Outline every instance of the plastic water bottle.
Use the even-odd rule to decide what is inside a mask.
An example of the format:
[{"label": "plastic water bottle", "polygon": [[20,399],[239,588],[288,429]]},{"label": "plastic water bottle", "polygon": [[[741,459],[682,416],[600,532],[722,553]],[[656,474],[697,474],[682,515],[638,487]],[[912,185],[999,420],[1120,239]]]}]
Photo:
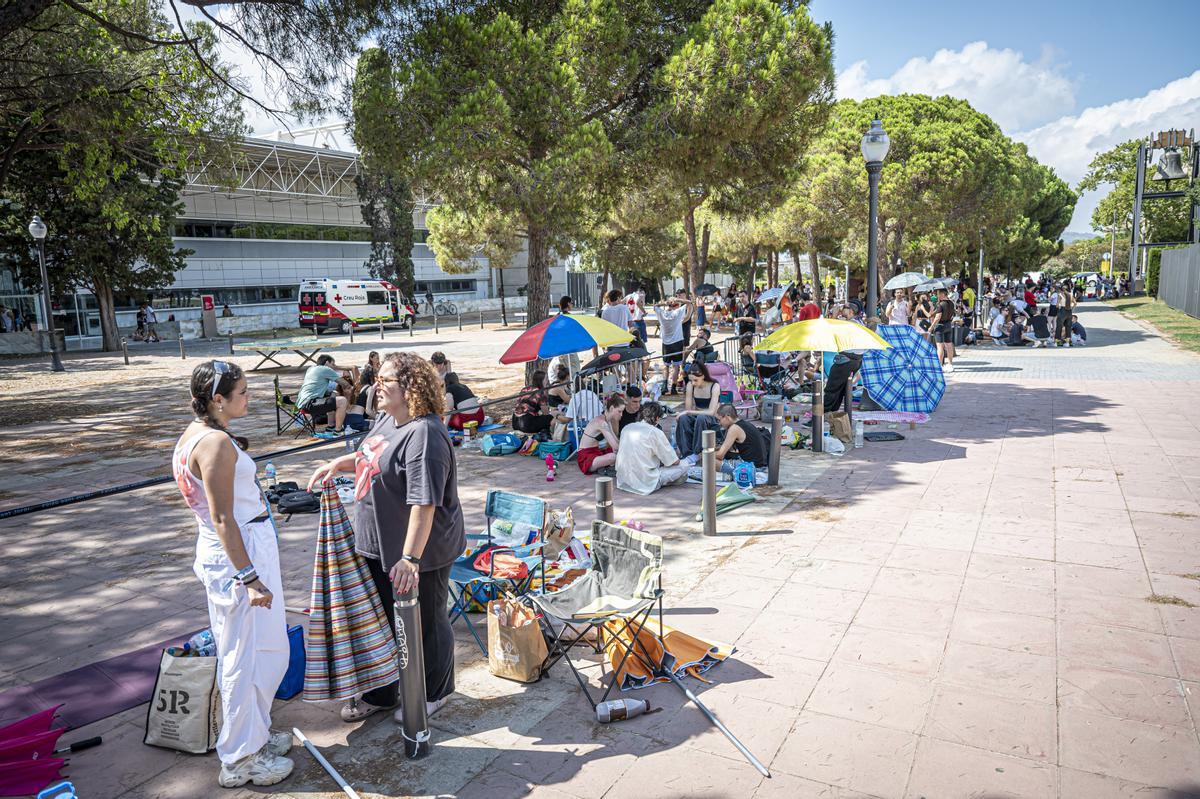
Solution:
[{"label": "plastic water bottle", "polygon": [[264,473],[269,485],[270,486],[274,486],[277,481],[277,470],[273,462],[269,461],[265,464]]},{"label": "plastic water bottle", "polygon": [[545,460],[547,468],[546,479],[547,482],[554,482],[556,478],[556,465],[553,457],[551,454],[547,454]]},{"label": "plastic water bottle", "polygon": [[205,629],[194,635],[185,643],[184,647],[185,651],[196,656],[209,657],[216,655],[215,640],[210,629]]},{"label": "plastic water bottle", "polygon": [[854,428],[854,448],[862,448],[864,445],[864,423],[860,420],[856,420]]},{"label": "plastic water bottle", "polygon": [[739,487],[743,489],[747,489],[753,487],[755,483],[755,469],[754,464],[746,461],[739,461],[733,468],[733,476],[734,480]]}]

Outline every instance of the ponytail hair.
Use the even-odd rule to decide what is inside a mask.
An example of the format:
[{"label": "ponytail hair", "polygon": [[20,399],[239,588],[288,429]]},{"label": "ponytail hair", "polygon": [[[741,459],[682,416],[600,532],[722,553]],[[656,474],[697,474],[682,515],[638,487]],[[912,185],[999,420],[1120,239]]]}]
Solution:
[{"label": "ponytail hair", "polygon": [[193,371],[190,384],[191,408],[197,420],[208,426],[228,433],[243,450],[248,449],[248,441],[245,437],[235,436],[226,429],[213,414],[216,394],[229,400],[238,383],[244,376],[243,370],[235,363],[223,361],[211,360],[199,364]]}]

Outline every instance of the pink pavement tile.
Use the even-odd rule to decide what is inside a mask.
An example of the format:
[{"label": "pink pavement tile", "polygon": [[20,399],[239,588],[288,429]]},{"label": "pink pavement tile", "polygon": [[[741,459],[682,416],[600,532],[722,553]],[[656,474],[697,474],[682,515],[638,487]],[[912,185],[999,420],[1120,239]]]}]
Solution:
[{"label": "pink pavement tile", "polygon": [[902,673],[882,671],[835,662],[823,675],[805,705],[806,710],[914,733],[920,732],[933,695],[933,685],[928,679],[910,676]]},{"label": "pink pavement tile", "polygon": [[1144,567],[1141,550],[1136,546],[1121,546],[1085,541],[1059,540],[1057,544],[1056,555],[1058,561],[1062,563],[1072,563],[1118,569],[1134,570]]},{"label": "pink pavement tile", "polygon": [[[1056,501],[1061,504],[1080,505],[1089,509],[1110,509],[1123,511],[1125,507],[1125,501],[1121,491],[1115,491],[1095,483],[1073,483],[1057,482],[1055,486]],[[1090,491],[1085,487],[1095,487]]]},{"label": "pink pavement tile", "polygon": [[905,796],[911,799],[942,797],[1020,797],[1024,799],[1057,799],[1057,770],[1055,766],[986,751],[931,738],[923,738],[913,766]]},{"label": "pink pavement tile", "polygon": [[770,766],[772,770],[881,797],[895,797],[901,795],[916,752],[918,738],[913,734],[855,721],[828,716],[805,710]]},{"label": "pink pavement tile", "polygon": [[930,636],[875,629],[854,624],[847,631],[834,656],[836,662],[900,672],[926,678],[934,677],[941,661],[945,642],[944,636]]},{"label": "pink pavement tile", "polygon": [[1058,679],[1058,699],[1061,707],[1069,707],[1153,724],[1187,727],[1191,724],[1183,685],[1179,680],[1123,670],[1097,667],[1087,663],[1064,660],[1059,662]]},{"label": "pink pavement tile", "polygon": [[962,551],[970,551],[975,541],[976,531],[974,527],[964,528],[930,528],[922,524],[910,521],[908,526],[899,538],[899,543],[908,546],[915,546],[948,549]]},{"label": "pink pavement tile", "polygon": [[1094,713],[1071,707],[1063,707],[1060,712],[1060,765],[1151,785],[1194,784],[1200,780],[1200,746],[1193,731],[1189,728],[1156,725]]},{"label": "pink pavement tile", "polygon": [[872,594],[943,603],[952,603],[956,601],[963,580],[957,575],[915,571],[883,567],[871,589]]},{"label": "pink pavement tile", "polygon": [[847,628],[847,624],[825,620],[800,618],[789,621],[785,629],[781,627],[781,614],[764,613],[750,626],[737,643],[739,651],[748,658],[760,662],[776,654],[826,661],[833,656]]},{"label": "pink pavement tile", "polygon": [[774,602],[776,607],[784,609],[789,613],[804,617],[829,620],[848,623],[852,620],[867,595],[864,593],[792,582],[785,585],[776,595]]},{"label": "pink pavement tile", "polygon": [[1187,796],[1189,791],[1194,792],[1195,786],[1177,784],[1176,788],[1162,787],[1155,787],[1107,776],[1065,767],[1059,767],[1060,785],[1060,796],[1066,799],[1073,797],[1087,797],[1087,799],[1182,799]]},{"label": "pink pavement tile", "polygon": [[740,649],[733,656],[722,663],[719,669],[712,670],[705,675],[713,683],[704,689],[705,702],[710,697],[731,694],[799,709],[803,706],[827,665],[827,661],[802,658],[770,652],[767,657],[758,658]]},{"label": "pink pavement tile", "polygon": [[875,799],[866,794],[835,786],[793,776],[776,770],[769,779],[763,779],[752,795],[752,799]]},{"label": "pink pavement tile", "polygon": [[941,683],[992,695],[1051,704],[1055,702],[1055,658],[960,642],[951,640],[947,646],[939,679]]},{"label": "pink pavement tile", "polygon": [[[738,694],[715,695],[706,691],[704,701],[710,709],[738,738],[750,751],[764,763],[769,762],[789,734],[801,708],[778,703],[763,701]],[[656,737],[671,741],[678,739],[683,731],[690,733],[683,742],[685,746],[717,756],[738,759],[742,757],[729,740],[694,704],[689,702],[682,707],[677,718],[672,721],[670,729],[656,733]]]},{"label": "pink pavement tile", "polygon": [[1054,539],[1046,537],[1034,537],[993,533],[980,533],[976,539],[973,551],[978,553],[1021,557],[1045,560],[1054,560]]},{"label": "pink pavement tile", "polygon": [[831,534],[826,536],[812,551],[812,558],[860,563],[878,566],[884,562],[892,551],[894,545],[888,542],[837,537]]},{"label": "pink pavement tile", "polygon": [[843,561],[813,559],[810,566],[801,568],[793,575],[792,582],[804,583],[829,588],[864,592],[869,590],[879,570],[877,566]]},{"label": "pink pavement tile", "polygon": [[1138,598],[1144,598],[1150,594],[1150,582],[1144,570],[1131,571],[1074,564],[1057,564],[1056,569],[1056,586],[1060,595],[1067,594],[1074,596],[1109,595]]},{"label": "pink pavement tile", "polygon": [[[1200,639],[1200,607],[1187,607],[1171,605],[1158,605],[1156,610],[1162,620],[1166,632],[1169,636],[1194,639]],[[1188,598],[1200,605],[1200,597],[1192,596]]]},{"label": "pink pavement tile", "polygon": [[1045,588],[1052,587],[1054,577],[1053,564],[1045,561],[1029,558],[987,554],[978,552],[973,554],[967,572],[967,577],[988,580],[997,580],[1014,584]]},{"label": "pink pavement tile", "polygon": [[954,613],[954,606],[947,603],[937,603],[893,597],[872,593],[867,598],[854,618],[855,626],[867,627],[928,635],[943,636],[949,632]]},{"label": "pink pavement tile", "polygon": [[964,581],[959,600],[959,606],[1006,612],[1018,613],[1053,618],[1055,614],[1055,599],[1053,589],[1020,585],[994,580],[969,578]]},{"label": "pink pavement tile", "polygon": [[768,605],[778,591],[784,584],[784,580],[761,577],[749,580],[745,575],[721,569],[717,569],[706,577],[684,600],[692,603],[703,602],[715,604],[719,606],[732,605],[755,611],[761,610]]},{"label": "pink pavement tile", "polygon": [[1200,520],[1200,503],[1186,495],[1177,495],[1172,498],[1146,497],[1126,497],[1126,503],[1129,511],[1172,514],[1180,515],[1185,518],[1190,517],[1196,520]]},{"label": "pink pavement tile", "polygon": [[1200,680],[1200,640],[1173,637],[1168,639],[1178,668],[1178,674],[1182,679],[1192,681]]},{"label": "pink pavement tile", "polygon": [[938,690],[923,733],[935,738],[1007,755],[1051,763],[1057,762],[1057,719],[1055,706],[988,695],[968,690],[946,686]]},{"label": "pink pavement tile", "polygon": [[1153,512],[1135,512],[1130,513],[1131,522],[1141,542],[1159,544],[1170,547],[1193,541],[1198,520],[1185,516],[1177,516],[1165,513]]},{"label": "pink pavement tile", "polygon": [[1060,595],[1057,603],[1059,620],[1063,622],[1091,624],[1118,627],[1125,627],[1152,633],[1164,633],[1164,628],[1159,612],[1162,608],[1142,598],[1098,595],[1086,596]]},{"label": "pink pavement tile", "polygon": [[1060,541],[1091,542],[1119,546],[1136,547],[1139,543],[1138,537],[1131,524],[1118,525],[1110,524],[1098,525],[1075,523],[1063,523],[1055,526],[1055,538]]},{"label": "pink pavement tile", "polygon": [[1146,544],[1141,547],[1146,567],[1153,572],[1200,573],[1200,542],[1194,541],[1185,546],[1169,548]]},{"label": "pink pavement tile", "polygon": [[1044,617],[971,608],[959,608],[955,614],[949,637],[954,640],[1040,655],[1055,655],[1055,622]]},{"label": "pink pavement tile", "polygon": [[1028,519],[1007,517],[1001,510],[994,514],[985,516],[979,528],[979,533],[1052,538],[1054,534],[1054,523],[1052,519],[1032,521]]},{"label": "pink pavement tile", "polygon": [[[613,796],[636,796],[646,798],[676,799],[682,796],[730,796],[745,788],[747,783],[758,784],[759,773],[729,744],[728,750],[733,759],[686,747],[676,747],[638,757],[633,764],[618,780],[612,788]],[[571,792],[570,784],[556,786],[561,790]]]},{"label": "pink pavement tile", "polygon": [[1178,597],[1200,607],[1200,581],[1191,576],[1178,573],[1158,573],[1152,572],[1149,577],[1154,594]]},{"label": "pink pavement tile", "polygon": [[962,576],[965,572],[971,555],[967,552],[929,547],[896,544],[884,565],[890,568],[912,571],[948,574]]},{"label": "pink pavement tile", "polygon": [[1176,670],[1166,636],[1124,628],[1074,623],[1063,620],[1059,625],[1059,656],[1070,660],[1100,667],[1122,669],[1168,677],[1176,677]]}]

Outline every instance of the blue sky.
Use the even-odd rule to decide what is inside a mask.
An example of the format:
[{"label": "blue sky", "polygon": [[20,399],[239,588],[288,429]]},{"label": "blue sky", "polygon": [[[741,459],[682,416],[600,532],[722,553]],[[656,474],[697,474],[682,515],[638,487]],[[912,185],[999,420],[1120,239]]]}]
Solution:
[{"label": "blue sky", "polygon": [[[833,22],[839,96],[859,98],[907,91],[960,96],[997,120],[1008,134],[1026,143],[1032,154],[1073,185],[1081,178],[1092,156],[1119,142],[1171,127],[1200,128],[1200,58],[1188,43],[1188,26],[1175,21],[1162,24],[1153,12],[1139,12],[1129,2],[1062,0],[1010,0],[1004,3],[852,2],[814,0],[809,10],[814,19]],[[1083,196],[1068,230],[1086,232],[1090,227],[1090,215],[1100,195],[1093,193]],[[1129,34],[1137,30],[1142,47],[1131,46]]]}]

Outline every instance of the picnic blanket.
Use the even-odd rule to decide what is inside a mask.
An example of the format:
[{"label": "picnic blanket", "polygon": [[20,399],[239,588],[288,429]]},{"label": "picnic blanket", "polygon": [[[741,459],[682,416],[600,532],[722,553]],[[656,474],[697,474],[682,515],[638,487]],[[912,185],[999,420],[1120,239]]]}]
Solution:
[{"label": "picnic blanket", "polygon": [[[856,411],[852,412],[855,420],[882,422],[923,424],[929,421],[929,414],[922,412],[898,411]],[[805,418],[811,418],[811,412],[805,413]]]}]

